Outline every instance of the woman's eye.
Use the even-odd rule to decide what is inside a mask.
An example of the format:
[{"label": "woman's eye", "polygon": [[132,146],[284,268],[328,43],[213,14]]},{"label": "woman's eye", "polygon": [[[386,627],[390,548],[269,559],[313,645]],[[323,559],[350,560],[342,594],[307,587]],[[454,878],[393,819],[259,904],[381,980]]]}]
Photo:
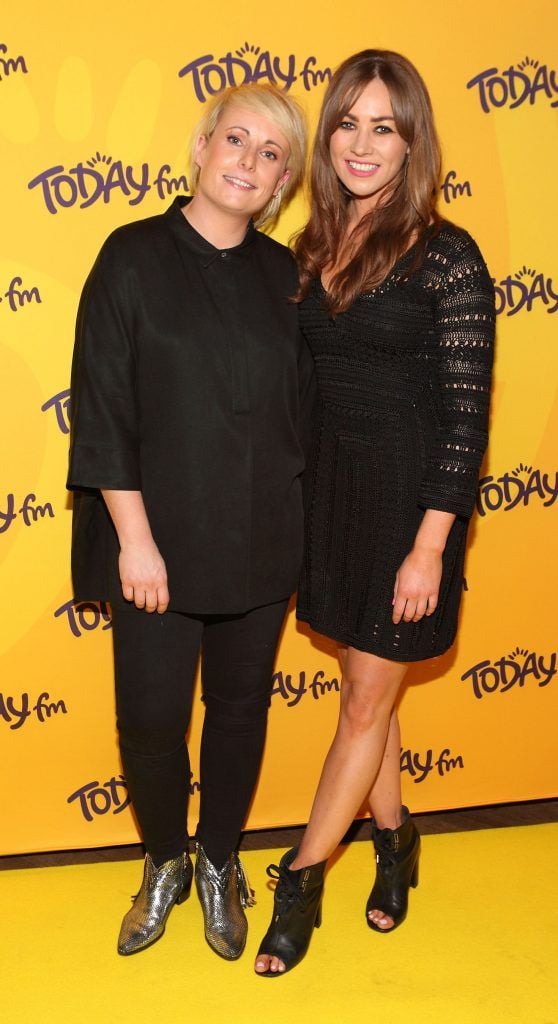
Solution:
[{"label": "woman's eye", "polygon": [[346,120],[345,120],[340,123],[339,127],[344,130],[350,130],[355,128],[355,126],[353,122]]},{"label": "woman's eye", "polygon": [[267,159],[274,161],[277,160],[277,154],[273,151],[263,151],[262,155]]},{"label": "woman's eye", "polygon": [[240,138],[234,135],[228,135],[227,138],[228,141],[235,145],[241,145],[241,141]]},{"label": "woman's eye", "polygon": [[383,125],[381,124],[376,126],[375,131],[380,134],[389,134],[393,133],[393,130],[387,125]]}]

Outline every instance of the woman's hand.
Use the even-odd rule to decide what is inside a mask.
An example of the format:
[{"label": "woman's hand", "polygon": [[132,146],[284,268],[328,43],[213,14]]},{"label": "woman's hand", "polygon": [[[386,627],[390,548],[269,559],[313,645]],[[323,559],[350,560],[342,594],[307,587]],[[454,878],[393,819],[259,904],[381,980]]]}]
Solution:
[{"label": "woman's hand", "polygon": [[397,625],[402,619],[406,622],[417,622],[425,615],[430,616],[436,608],[442,571],[442,556],[440,551],[430,548],[421,548],[415,546],[402,563],[396,576],[394,591],[392,621]]},{"label": "woman's hand", "polygon": [[119,569],[123,595],[126,600],[134,602],[137,608],[144,609],[150,613],[156,611],[161,614],[166,611],[169,603],[169,595],[165,562],[153,540],[128,543],[121,548],[119,559]]},{"label": "woman's hand", "polygon": [[402,619],[406,622],[418,622],[425,614],[431,616],[437,606],[442,570],[442,556],[448,536],[456,518],[454,514],[431,509],[426,509],[416,536],[414,546],[401,565],[396,576],[394,591],[392,621],[397,625]]},{"label": "woman's hand", "polygon": [[117,533],[120,545],[119,570],[123,595],[126,600],[134,602],[137,607],[151,613],[156,611],[162,614],[168,608],[169,598],[166,566],[152,535],[141,492],[137,491],[103,489],[102,494]]}]

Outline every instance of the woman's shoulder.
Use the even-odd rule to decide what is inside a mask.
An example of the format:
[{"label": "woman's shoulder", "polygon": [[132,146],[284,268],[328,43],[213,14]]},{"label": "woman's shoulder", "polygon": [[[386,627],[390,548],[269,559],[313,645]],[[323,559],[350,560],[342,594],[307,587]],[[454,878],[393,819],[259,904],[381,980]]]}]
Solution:
[{"label": "woman's shoulder", "polygon": [[261,230],[257,230],[256,234],[258,242],[264,252],[268,254],[270,258],[286,264],[294,262],[294,256],[290,248],[268,234]]},{"label": "woman's shoulder", "polygon": [[[162,265],[165,265],[164,254],[169,248],[169,234],[165,214],[145,218],[118,226],[111,232],[102,244],[93,263],[91,278],[110,282],[111,289],[115,290],[121,285],[127,285],[145,272],[150,274],[161,261],[160,257],[163,253]],[[156,253],[158,258],[154,259]]]},{"label": "woman's shoulder", "polygon": [[441,219],[439,223],[431,232],[427,242],[426,251],[427,258],[443,265],[453,265],[461,263],[479,262],[484,267],[485,263],[482,253],[476,241],[468,231],[448,220]]},{"label": "woman's shoulder", "polygon": [[159,236],[163,237],[168,235],[167,220],[165,213],[145,218],[118,226],[108,236],[102,246],[101,253],[111,256],[117,256],[121,254],[127,256],[146,243],[150,244]]},{"label": "woman's shoulder", "polygon": [[290,248],[263,232],[259,230],[256,233],[258,246],[264,259],[273,271],[277,271],[285,273],[290,280],[298,281],[298,274],[296,262],[294,255]]},{"label": "woman's shoulder", "polygon": [[491,275],[478,244],[468,231],[446,220],[442,220],[432,233],[427,243],[424,260],[422,265],[423,279],[426,286],[442,293],[454,295],[473,292],[478,295],[484,295],[492,307],[494,303],[494,287]]}]

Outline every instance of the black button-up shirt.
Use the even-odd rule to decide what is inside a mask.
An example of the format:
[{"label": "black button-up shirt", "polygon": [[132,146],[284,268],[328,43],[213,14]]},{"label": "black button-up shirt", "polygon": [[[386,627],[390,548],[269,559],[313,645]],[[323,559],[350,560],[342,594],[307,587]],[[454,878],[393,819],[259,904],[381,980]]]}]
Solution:
[{"label": "black button-up shirt", "polygon": [[72,563],[75,598],[123,603],[118,575],[118,540],[99,489],[141,490],[154,538],[167,566],[172,609],[203,614],[240,612],[287,597],[296,587],[302,548],[301,474],[304,466],[303,447],[310,428],[314,395],[313,361],[298,328],[297,306],[287,300],[296,290],[296,268],[289,250],[250,226],[241,245],[219,251],[193,229],[181,211],[188,199],[178,198],[165,214],[118,228],[105,243],[86,284],[80,306],[72,371],[71,440],[68,485],[74,492]]}]

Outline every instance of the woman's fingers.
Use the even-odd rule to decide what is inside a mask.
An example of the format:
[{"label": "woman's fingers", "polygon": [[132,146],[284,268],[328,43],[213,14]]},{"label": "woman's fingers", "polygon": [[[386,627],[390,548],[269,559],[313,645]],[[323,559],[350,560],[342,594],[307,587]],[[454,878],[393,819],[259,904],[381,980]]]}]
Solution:
[{"label": "woman's fingers", "polygon": [[169,600],[166,567],[159,551],[152,539],[146,541],[129,543],[121,548],[119,559],[119,568],[122,586],[122,592],[125,599],[133,602],[138,609],[144,609],[149,613],[164,612],[168,606]]},{"label": "woman's fingers", "polygon": [[161,614],[167,610],[170,599],[168,588],[166,582],[158,585],[152,585],[141,583],[134,585],[130,583],[122,583],[122,592],[125,600],[133,602],[138,609],[145,609],[146,612],[151,613],[156,611]]},{"label": "woman's fingers", "polygon": [[158,605],[158,593],[157,589],[153,586],[145,591],[145,600],[144,607],[146,612],[151,613],[156,612]]},{"label": "woman's fingers", "polygon": [[425,614],[429,616],[435,611],[437,604],[437,595],[423,596],[410,595],[406,597],[403,591],[400,589],[395,600],[392,616],[392,620],[394,624],[399,624],[402,620],[405,622],[419,622]]},{"label": "woman's fingers", "polygon": [[405,610],[406,606],[406,599],[399,591],[395,600],[392,616],[392,620],[394,624],[398,624],[401,620],[404,615]]},{"label": "woman's fingers", "polygon": [[428,616],[432,615],[435,610],[437,606],[438,600],[438,594],[431,594],[428,598],[426,611],[426,615]]},{"label": "woman's fingers", "polygon": [[417,605],[417,599],[413,597],[414,598],[408,598],[405,605],[405,609],[403,615],[403,620],[406,622],[410,622],[414,621]]},{"label": "woman's fingers", "polygon": [[416,604],[416,608],[414,616],[412,621],[417,622],[423,617],[426,611],[428,603],[428,598],[424,597],[419,599]]},{"label": "woman's fingers", "polygon": [[144,604],[136,606],[145,608],[145,612],[152,613],[157,612],[161,614],[165,612],[169,603],[169,593],[166,582],[157,586],[153,585],[146,590],[144,594]]}]

